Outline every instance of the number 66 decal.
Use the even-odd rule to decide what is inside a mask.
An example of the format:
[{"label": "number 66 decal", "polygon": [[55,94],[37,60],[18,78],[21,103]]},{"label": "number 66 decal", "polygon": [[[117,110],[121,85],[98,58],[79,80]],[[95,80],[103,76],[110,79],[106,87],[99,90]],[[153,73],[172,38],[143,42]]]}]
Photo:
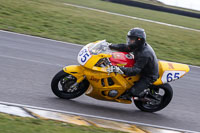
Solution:
[{"label": "number 66 decal", "polygon": [[185,74],[185,71],[165,71],[163,74],[162,78],[161,79],[163,83],[171,82],[172,81],[178,79],[183,75]]}]

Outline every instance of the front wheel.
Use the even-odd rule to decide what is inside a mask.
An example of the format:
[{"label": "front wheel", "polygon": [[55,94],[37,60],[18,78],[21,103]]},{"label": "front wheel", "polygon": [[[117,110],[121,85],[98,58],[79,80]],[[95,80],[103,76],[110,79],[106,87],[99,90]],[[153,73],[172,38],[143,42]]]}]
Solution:
[{"label": "front wheel", "polygon": [[80,96],[84,93],[85,93],[89,86],[89,82],[85,79],[83,81],[76,85],[72,87],[72,85],[74,85],[76,83],[77,79],[73,76],[67,73],[62,70],[56,74],[52,80],[51,85],[52,90],[54,94],[60,98],[67,99],[72,99]]},{"label": "front wheel", "polygon": [[134,102],[137,108],[138,108],[142,111],[149,112],[155,112],[161,110],[167,106],[170,102],[173,96],[173,91],[171,86],[167,83],[168,84],[165,84],[157,86],[153,86],[149,87],[149,94],[144,97],[147,99],[149,99],[149,101],[146,101],[134,100]]}]

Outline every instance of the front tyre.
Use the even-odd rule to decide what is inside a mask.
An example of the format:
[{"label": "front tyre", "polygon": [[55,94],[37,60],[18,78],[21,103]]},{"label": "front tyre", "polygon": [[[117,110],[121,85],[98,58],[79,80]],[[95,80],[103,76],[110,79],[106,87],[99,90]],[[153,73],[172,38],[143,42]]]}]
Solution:
[{"label": "front tyre", "polygon": [[151,101],[146,101],[134,100],[134,102],[137,108],[138,108],[142,111],[147,112],[154,112],[159,111],[166,107],[170,102],[173,96],[173,91],[171,86],[167,83],[162,85],[157,86],[153,86],[149,87],[150,91],[150,93],[149,94],[145,96],[145,98],[149,98],[150,100]]},{"label": "front tyre", "polygon": [[54,94],[60,98],[67,99],[72,99],[80,96],[84,93],[85,93],[89,86],[89,82],[85,79],[81,82],[75,86],[74,87],[70,87],[76,83],[77,79],[73,76],[67,73],[62,70],[56,74],[52,80],[51,85],[52,90]]}]

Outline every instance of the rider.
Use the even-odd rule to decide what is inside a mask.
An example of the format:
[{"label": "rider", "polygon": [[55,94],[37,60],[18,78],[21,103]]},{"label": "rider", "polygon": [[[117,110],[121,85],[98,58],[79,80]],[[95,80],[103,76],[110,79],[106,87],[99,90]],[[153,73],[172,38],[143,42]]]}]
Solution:
[{"label": "rider", "polygon": [[143,28],[134,28],[130,30],[127,35],[127,44],[112,44],[109,46],[111,50],[112,49],[117,50],[123,52],[133,52],[135,61],[135,63],[133,67],[119,67],[124,73],[125,75],[130,76],[134,76],[138,74],[141,74],[141,79],[140,77],[139,81],[135,82],[133,86],[128,90],[124,96],[126,99],[130,100],[132,96],[133,97],[143,97],[145,94],[144,90],[148,88],[153,82],[157,80],[159,76],[158,69],[158,63],[156,55],[154,51],[150,45],[146,43],[146,34]]}]

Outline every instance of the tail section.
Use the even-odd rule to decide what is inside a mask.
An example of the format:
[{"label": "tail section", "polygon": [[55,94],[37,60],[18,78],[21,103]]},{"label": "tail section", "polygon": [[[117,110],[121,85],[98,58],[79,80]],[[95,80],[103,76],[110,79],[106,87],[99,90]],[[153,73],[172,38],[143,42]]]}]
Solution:
[{"label": "tail section", "polygon": [[184,64],[177,63],[164,61],[160,61],[158,62],[159,64],[159,78],[155,83],[154,81],[154,85],[158,85],[173,81],[183,77],[186,73],[188,73],[190,69],[188,65]]}]

